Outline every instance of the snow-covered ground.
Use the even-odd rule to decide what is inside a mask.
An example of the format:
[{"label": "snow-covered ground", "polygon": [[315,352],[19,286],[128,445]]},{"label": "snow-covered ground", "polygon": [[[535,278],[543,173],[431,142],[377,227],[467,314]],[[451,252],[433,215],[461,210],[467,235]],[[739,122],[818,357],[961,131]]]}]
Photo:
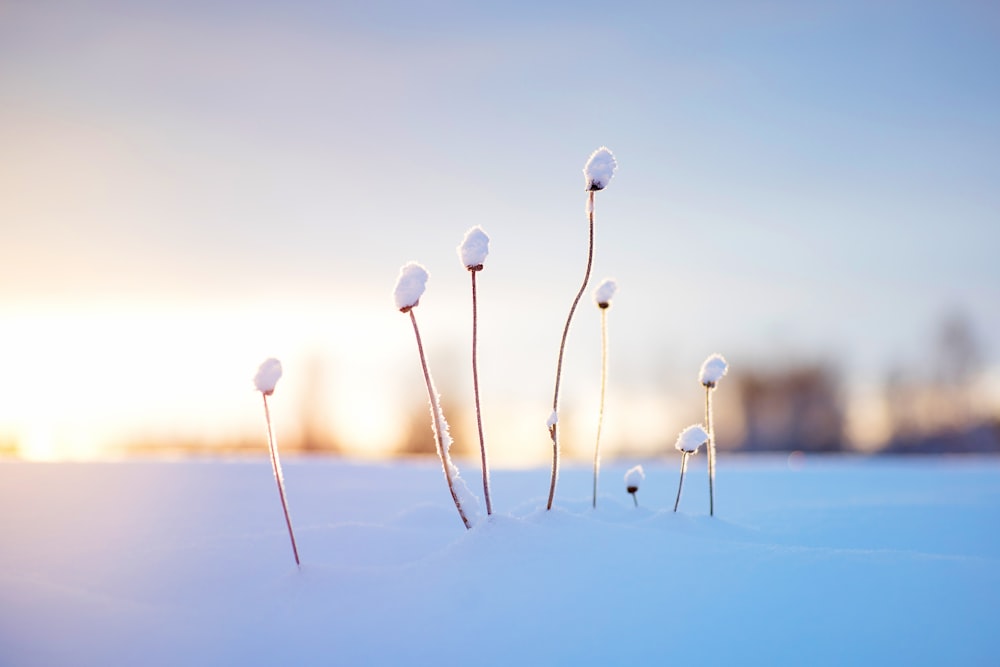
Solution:
[{"label": "snow-covered ground", "polygon": [[[377,464],[291,459],[285,462],[287,492],[303,566],[296,570],[269,463],[265,459],[236,462],[0,464],[0,665],[689,665],[695,664],[872,665],[1000,665],[1000,459],[763,459],[719,458],[715,519],[709,517],[704,455],[691,461],[678,514],[672,513],[678,470],[675,461],[642,461],[646,474],[635,507],[622,482],[626,464],[602,470],[599,508],[590,509],[591,472],[584,467],[563,469],[553,511],[544,512],[549,470],[493,471],[494,516],[464,531],[436,461]],[[462,475],[473,488],[477,468],[466,461]]]}]

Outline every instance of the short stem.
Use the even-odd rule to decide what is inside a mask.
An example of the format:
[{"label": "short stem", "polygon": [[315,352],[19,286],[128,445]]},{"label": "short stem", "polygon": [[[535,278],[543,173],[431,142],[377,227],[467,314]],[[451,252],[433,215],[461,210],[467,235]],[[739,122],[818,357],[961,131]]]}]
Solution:
[{"label": "short stem", "polygon": [[478,369],[477,349],[478,341],[476,269],[471,269],[472,300],[472,366],[477,426],[481,452],[482,477],[487,515],[491,515],[492,511],[488,462],[481,414]]},{"label": "short stem", "polygon": [[596,508],[600,459],[600,441],[603,423],[606,388],[607,369],[608,365],[607,356],[607,308],[601,308],[601,330],[602,334],[601,351],[601,378],[599,411],[595,447],[593,470],[593,507]]},{"label": "short stem", "polygon": [[565,324],[560,343],[553,399],[553,412],[556,416],[557,421],[550,426],[550,435],[553,445],[553,460],[549,494],[547,505],[547,511],[552,508],[558,476],[559,460],[558,421],[559,393],[565,346],[571,322],[578,304],[588,284],[592,267],[594,248],[594,191],[589,191],[588,207],[589,239],[587,264],[583,282],[573,301]]},{"label": "short stem", "polygon": [[674,512],[676,512],[678,508],[683,486],[684,477],[686,469],[688,456],[688,452],[682,452],[682,456],[680,474],[680,478],[678,490],[674,508]]},{"label": "short stem", "polygon": [[269,449],[273,472],[275,477],[286,523],[288,530],[295,560],[296,565],[300,567],[300,560],[296,542],[293,531],[284,488],[283,476],[281,468],[275,441],[273,434],[267,398],[267,394],[262,392],[267,429]]},{"label": "short stem", "polygon": [[409,312],[415,335],[422,369],[428,393],[431,409],[437,448],[442,464],[448,487],[461,519],[466,528],[470,529],[471,525],[464,512],[453,483],[451,472],[450,456],[444,445],[442,426],[440,422],[440,408],[428,367],[417,322],[412,307]]},{"label": "short stem", "polygon": [[710,498],[710,516],[714,516],[714,492],[715,464],[716,458],[714,434],[713,419],[712,402],[711,398],[713,389],[710,385],[706,385],[706,426],[709,436],[707,451],[708,459],[708,471]]},{"label": "short stem", "polygon": [[637,497],[637,493],[633,492],[631,495],[632,495],[634,502],[635,507],[638,507]]}]

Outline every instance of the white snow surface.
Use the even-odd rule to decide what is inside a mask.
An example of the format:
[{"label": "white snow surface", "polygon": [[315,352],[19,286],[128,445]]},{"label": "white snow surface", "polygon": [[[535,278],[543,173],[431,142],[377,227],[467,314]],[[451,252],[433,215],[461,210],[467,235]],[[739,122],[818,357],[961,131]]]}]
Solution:
[{"label": "white snow surface", "polygon": [[618,289],[616,281],[612,279],[608,278],[601,282],[594,292],[594,300],[597,305],[610,304]]},{"label": "white snow surface", "polygon": [[645,478],[645,474],[642,465],[638,465],[631,468],[625,473],[624,478],[626,488],[633,487],[638,489],[641,485],[641,483]]},{"label": "white snow surface", "polygon": [[259,367],[254,379],[254,384],[257,390],[267,395],[271,395],[275,391],[276,384],[281,377],[282,373],[282,367],[280,361],[275,358],[267,358]]},{"label": "white snow surface", "polygon": [[[259,459],[237,461],[82,463],[0,463],[0,664],[19,667],[229,665],[617,665],[995,665],[1000,654],[1000,595],[1000,458],[890,459],[726,456],[719,461],[715,517],[709,517],[703,458],[694,460],[681,512],[673,513],[678,457],[641,461],[646,473],[641,507],[617,484],[591,509],[592,472],[588,463],[563,466],[554,509],[544,511],[550,469],[492,471],[494,515],[464,530],[434,459],[378,463],[292,458],[284,466],[303,565],[295,568],[264,445]],[[627,466],[605,464],[607,474],[622,476]]]},{"label": "white snow surface", "polygon": [[489,251],[489,237],[480,226],[475,226],[467,231],[462,243],[458,248],[458,253],[463,265],[467,268],[473,268],[484,264]]},{"label": "white snow surface", "polygon": [[396,307],[401,310],[413,307],[417,305],[426,287],[426,283],[429,277],[427,270],[417,262],[410,262],[401,267],[394,291],[394,298]]},{"label": "white snow surface", "polygon": [[717,353],[711,355],[704,361],[700,371],[700,382],[704,385],[710,385],[714,386],[728,372],[728,363],[722,355]]},{"label": "white snow surface", "polygon": [[614,156],[607,147],[602,146],[591,154],[584,168],[586,190],[602,190],[608,186],[617,168],[617,162]]},{"label": "white snow surface", "polygon": [[675,444],[675,448],[679,451],[691,453],[696,453],[701,446],[709,441],[709,435],[702,425],[696,424],[687,427],[680,432]]}]

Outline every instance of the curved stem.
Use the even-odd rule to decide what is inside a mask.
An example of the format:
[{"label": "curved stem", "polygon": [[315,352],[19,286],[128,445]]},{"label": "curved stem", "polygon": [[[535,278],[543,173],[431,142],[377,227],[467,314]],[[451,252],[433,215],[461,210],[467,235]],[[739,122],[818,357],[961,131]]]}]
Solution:
[{"label": "curved stem", "polygon": [[682,452],[682,456],[680,474],[680,478],[678,490],[674,508],[674,512],[676,512],[678,508],[683,486],[684,476],[686,471],[688,456],[689,456],[688,452]]},{"label": "curved stem", "polygon": [[601,379],[599,412],[596,437],[593,470],[594,475],[593,484],[593,508],[596,508],[599,470],[600,466],[600,441],[603,423],[605,400],[608,360],[607,347],[607,308],[601,307],[601,329],[602,333],[601,358]]},{"label": "curved stem", "polygon": [[553,400],[553,412],[556,416],[556,421],[550,426],[550,435],[553,445],[553,460],[549,495],[546,509],[550,510],[552,506],[558,477],[559,461],[558,420],[559,393],[565,346],[572,319],[579,302],[589,282],[593,259],[594,247],[594,191],[589,191],[589,197],[587,206],[589,226],[589,236],[588,255],[586,269],[582,284],[573,301],[563,331],[559,351]]},{"label": "curved stem", "polygon": [[708,457],[708,461],[707,465],[708,469],[710,500],[710,516],[714,516],[714,492],[715,464],[716,458],[713,419],[712,403],[711,398],[713,389],[710,385],[706,385],[706,399],[705,404],[706,418],[706,426],[709,436],[707,451]]},{"label": "curved stem", "polygon": [[287,527],[289,534],[295,560],[297,566],[300,566],[300,560],[294,535],[289,511],[285,494],[283,476],[278,456],[276,444],[273,435],[271,421],[267,399],[267,394],[262,392],[267,429],[269,449],[273,472],[275,477]]},{"label": "curved stem", "polygon": [[454,486],[451,473],[451,463],[449,454],[444,445],[440,413],[440,407],[429,371],[418,326],[412,308],[409,313],[415,334],[422,369],[428,393],[431,409],[437,448],[442,464],[448,487],[461,519],[468,530],[471,525],[464,512]]},{"label": "curved stem", "polygon": [[477,424],[481,453],[482,474],[485,502],[488,516],[492,514],[488,461],[483,429],[480,402],[477,347],[478,343],[476,269],[471,269],[472,299],[472,366]]}]

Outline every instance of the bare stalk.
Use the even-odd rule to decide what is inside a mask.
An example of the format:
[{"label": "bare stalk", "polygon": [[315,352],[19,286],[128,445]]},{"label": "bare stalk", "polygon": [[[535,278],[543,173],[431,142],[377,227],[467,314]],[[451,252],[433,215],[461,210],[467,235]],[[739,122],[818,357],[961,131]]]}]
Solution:
[{"label": "bare stalk", "polygon": [[707,451],[708,459],[708,471],[710,498],[710,516],[714,516],[714,492],[715,464],[716,458],[713,420],[712,399],[713,385],[705,384],[706,392],[705,408],[706,416],[706,426],[709,436]]},{"label": "bare stalk", "polygon": [[563,331],[559,351],[553,400],[553,413],[557,416],[557,420],[550,426],[550,435],[553,445],[553,460],[549,495],[546,509],[551,510],[558,478],[559,462],[558,417],[559,393],[562,367],[566,341],[573,316],[580,300],[588,285],[592,267],[594,248],[594,196],[595,192],[592,190],[588,192],[589,197],[588,204],[589,240],[587,264],[583,282],[573,301]]},{"label": "bare stalk", "polygon": [[683,486],[684,477],[686,470],[689,453],[682,451],[682,455],[679,486],[674,508],[674,512],[676,512],[678,508]]},{"label": "bare stalk", "polygon": [[477,350],[478,340],[477,293],[476,280],[477,268],[470,267],[472,291],[472,366],[477,424],[481,453],[482,474],[485,502],[488,516],[492,514],[489,473],[489,468],[481,414],[478,372],[478,357]]},{"label": "bare stalk", "polygon": [[602,354],[600,399],[593,469],[594,474],[593,485],[593,508],[596,508],[600,462],[600,441],[603,423],[605,400],[608,360],[607,347],[607,307],[600,306],[601,320],[602,342],[601,350]]},{"label": "bare stalk", "polygon": [[440,408],[428,367],[417,322],[412,307],[408,310],[414,330],[423,373],[429,397],[436,440],[437,450],[442,463],[448,487],[461,519],[466,528],[470,529],[471,525],[464,512],[454,486],[451,474],[450,458],[443,441],[443,430],[440,421]]},{"label": "bare stalk", "polygon": [[270,455],[273,471],[277,484],[279,494],[290,538],[296,565],[300,567],[300,560],[294,535],[288,507],[285,494],[283,475],[273,434],[267,398],[267,394],[262,392],[266,422]]}]

